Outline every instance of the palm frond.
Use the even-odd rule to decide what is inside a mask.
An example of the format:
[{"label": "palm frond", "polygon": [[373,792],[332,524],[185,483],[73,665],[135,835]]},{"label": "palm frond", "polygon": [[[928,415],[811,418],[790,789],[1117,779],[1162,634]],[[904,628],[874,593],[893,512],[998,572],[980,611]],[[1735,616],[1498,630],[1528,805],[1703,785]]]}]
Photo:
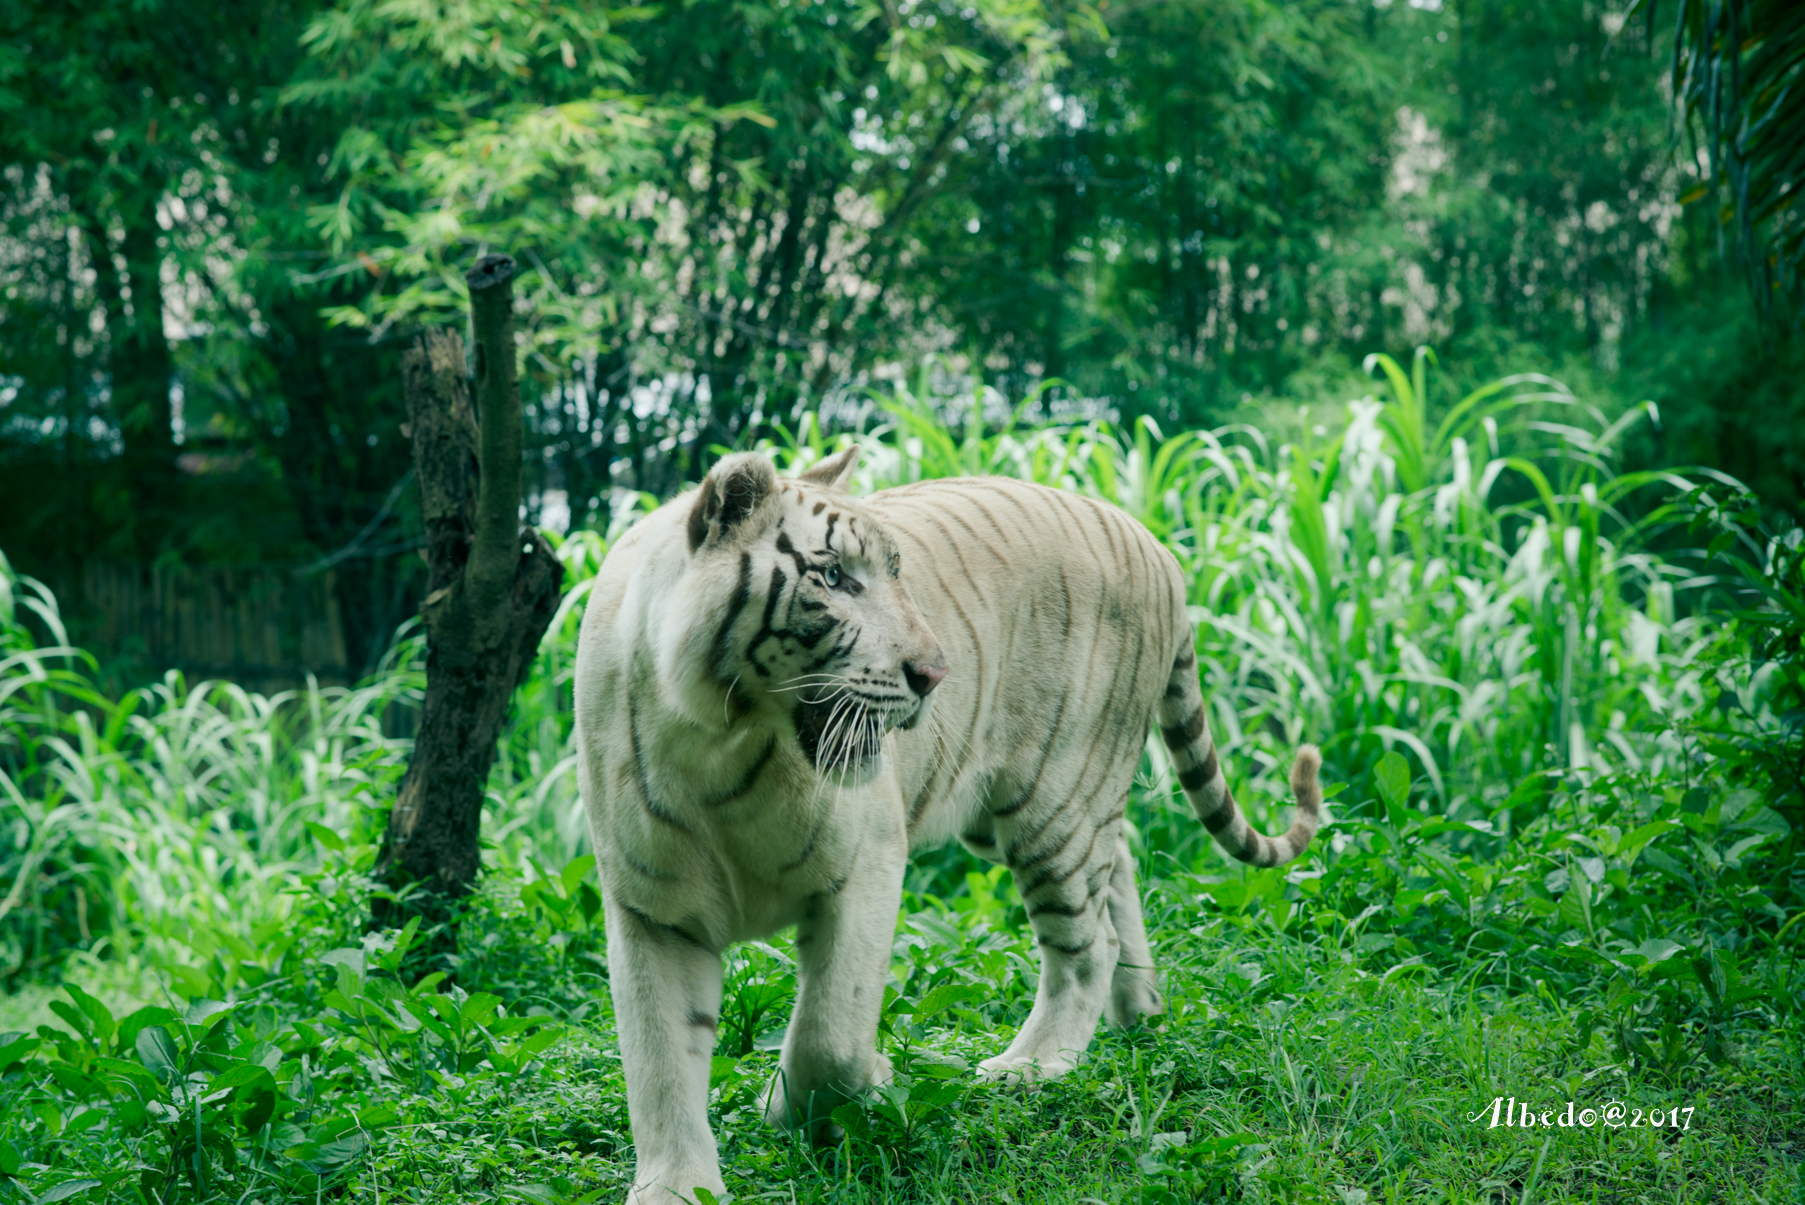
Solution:
[{"label": "palm frond", "polygon": [[1794,0],[1679,0],[1671,73],[1673,90],[1689,128],[1702,136],[1714,180],[1726,186],[1730,195],[1724,210],[1727,251],[1748,272],[1760,307],[1796,323],[1805,312],[1805,206],[1801,206],[1799,185],[1805,173],[1805,7]]}]

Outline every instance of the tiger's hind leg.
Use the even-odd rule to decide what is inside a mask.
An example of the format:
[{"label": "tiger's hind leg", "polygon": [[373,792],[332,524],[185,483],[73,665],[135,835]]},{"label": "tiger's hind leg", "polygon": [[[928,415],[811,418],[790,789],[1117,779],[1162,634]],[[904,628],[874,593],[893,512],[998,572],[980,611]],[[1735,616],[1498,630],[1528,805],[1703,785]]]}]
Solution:
[{"label": "tiger's hind leg", "polygon": [[1125,835],[1118,833],[1111,876],[1107,893],[1109,916],[1119,943],[1117,960],[1112,976],[1107,1015],[1112,1025],[1123,1028],[1131,1027],[1144,1018],[1161,1014],[1165,1011],[1165,1003],[1158,987],[1158,976],[1146,934],[1133,858]]},{"label": "tiger's hind leg", "polygon": [[1042,973],[1031,1013],[1007,1051],[980,1064],[984,1077],[1016,1083],[1054,1078],[1070,1070],[1088,1047],[1111,993],[1111,977],[1118,960],[1118,936],[1111,917],[1110,900],[1122,812],[1118,806],[1096,823],[1093,810],[1065,800],[1065,806],[1023,822],[998,818],[997,831],[1005,862],[1010,866],[1041,952]]}]

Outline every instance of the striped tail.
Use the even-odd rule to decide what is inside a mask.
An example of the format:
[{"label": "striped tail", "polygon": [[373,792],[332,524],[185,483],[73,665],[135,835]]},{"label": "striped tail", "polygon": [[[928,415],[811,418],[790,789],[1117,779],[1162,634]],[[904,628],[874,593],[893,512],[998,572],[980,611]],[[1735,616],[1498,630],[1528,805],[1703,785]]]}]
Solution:
[{"label": "striped tail", "polygon": [[1300,746],[1290,777],[1296,808],[1294,821],[1283,836],[1275,838],[1254,831],[1234,801],[1219,762],[1202,703],[1192,650],[1187,647],[1179,653],[1157,712],[1162,738],[1171,752],[1178,777],[1197,816],[1228,856],[1264,868],[1289,862],[1303,853],[1319,827],[1322,794],[1319,779],[1321,753],[1315,745]]}]

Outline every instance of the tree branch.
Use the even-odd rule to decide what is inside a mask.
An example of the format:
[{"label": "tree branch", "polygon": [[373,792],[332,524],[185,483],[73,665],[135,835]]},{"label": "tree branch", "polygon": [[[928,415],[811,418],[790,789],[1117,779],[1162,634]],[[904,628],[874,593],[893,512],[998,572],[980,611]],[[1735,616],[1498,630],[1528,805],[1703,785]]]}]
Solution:
[{"label": "tree branch", "polygon": [[515,359],[512,278],[517,267],[508,255],[486,255],[467,273],[476,353],[476,387],[480,433],[479,459],[480,477],[476,530],[465,582],[472,610],[485,641],[499,634],[493,628],[502,615],[501,597],[511,587],[520,554],[520,495],[522,425]]}]

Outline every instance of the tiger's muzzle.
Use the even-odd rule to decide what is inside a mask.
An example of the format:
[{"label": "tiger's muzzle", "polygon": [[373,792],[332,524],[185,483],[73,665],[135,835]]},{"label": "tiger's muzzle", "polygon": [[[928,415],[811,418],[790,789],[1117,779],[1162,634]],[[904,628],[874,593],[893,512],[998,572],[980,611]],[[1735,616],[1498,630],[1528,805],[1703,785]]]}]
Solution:
[{"label": "tiger's muzzle", "polygon": [[855,774],[875,766],[881,755],[883,736],[892,729],[911,730],[924,720],[932,704],[932,691],[945,678],[948,668],[934,660],[905,661],[902,674],[909,690],[874,699],[845,688],[823,692],[819,698],[802,697],[791,714],[800,746],[819,773]]}]

